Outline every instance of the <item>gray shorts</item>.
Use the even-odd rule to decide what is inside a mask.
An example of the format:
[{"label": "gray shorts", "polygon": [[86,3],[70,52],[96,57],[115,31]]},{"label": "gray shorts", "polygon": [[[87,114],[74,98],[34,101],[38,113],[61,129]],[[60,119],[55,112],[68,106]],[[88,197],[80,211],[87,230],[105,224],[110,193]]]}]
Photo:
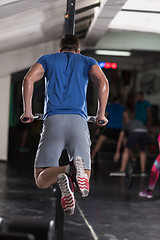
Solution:
[{"label": "gray shorts", "polygon": [[80,156],[83,160],[85,165],[85,169],[91,169],[90,144],[91,146],[90,136],[87,122],[84,118],[79,115],[71,114],[61,114],[55,115],[50,116],[44,121],[41,135],[36,155],[35,160],[35,168],[55,167],[59,166],[59,159],[61,155],[63,149],[67,149],[69,160],[72,161],[76,156]]}]

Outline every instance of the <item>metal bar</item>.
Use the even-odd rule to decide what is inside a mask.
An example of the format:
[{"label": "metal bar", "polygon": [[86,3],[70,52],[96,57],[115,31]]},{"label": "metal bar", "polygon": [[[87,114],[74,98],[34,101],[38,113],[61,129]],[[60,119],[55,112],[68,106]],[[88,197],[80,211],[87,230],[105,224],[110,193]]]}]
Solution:
[{"label": "metal bar", "polygon": [[65,23],[64,30],[64,34],[74,34],[75,24],[75,1],[77,0],[67,0],[67,10],[65,16]]},{"label": "metal bar", "polygon": [[63,235],[64,219],[64,214],[63,210],[61,206],[61,193],[59,188],[57,184],[57,189],[56,204],[56,208],[55,223],[55,230],[56,240],[63,240]]},{"label": "metal bar", "polygon": [[94,8],[96,7],[100,7],[100,2],[95,4],[94,4],[81,8],[76,10],[75,13],[76,15],[84,12]]},{"label": "metal bar", "polygon": [[[57,184],[57,190],[56,194],[57,192],[56,199],[56,205],[55,222],[55,232],[56,240],[63,240],[63,236],[64,220],[64,212],[61,206],[61,192]],[[60,166],[64,166],[69,164],[68,154],[66,148],[64,151],[63,149],[61,156],[59,160],[59,164]]]}]

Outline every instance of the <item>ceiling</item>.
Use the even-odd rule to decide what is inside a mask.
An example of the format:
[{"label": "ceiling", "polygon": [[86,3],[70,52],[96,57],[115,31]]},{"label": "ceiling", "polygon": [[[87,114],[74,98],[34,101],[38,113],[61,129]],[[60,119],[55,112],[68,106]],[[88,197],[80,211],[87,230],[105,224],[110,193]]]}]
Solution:
[{"label": "ceiling", "polygon": [[[76,3],[75,28],[75,34],[79,36],[79,38],[83,40],[83,44],[88,47],[95,46],[96,44],[107,31],[132,31],[160,33],[160,0],[77,0]],[[64,19],[66,11],[67,0],[0,0],[0,54],[14,50],[23,48],[58,39],[63,35]]]},{"label": "ceiling", "polygon": [[145,32],[156,33],[160,34],[160,1],[158,0],[128,0],[126,3],[119,12],[115,18],[114,18],[109,26],[110,29],[118,29],[126,31],[140,31]]}]

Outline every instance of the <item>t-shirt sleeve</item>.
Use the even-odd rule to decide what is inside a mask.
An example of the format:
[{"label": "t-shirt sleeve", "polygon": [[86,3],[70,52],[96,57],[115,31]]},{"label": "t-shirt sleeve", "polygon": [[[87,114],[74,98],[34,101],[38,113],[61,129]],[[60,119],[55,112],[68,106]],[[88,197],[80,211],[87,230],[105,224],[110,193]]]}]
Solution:
[{"label": "t-shirt sleeve", "polygon": [[43,67],[45,72],[47,68],[45,55],[41,56],[36,62],[36,63],[40,63]]},{"label": "t-shirt sleeve", "polygon": [[98,63],[95,59],[90,57],[89,60],[89,71],[93,65],[98,65]]},{"label": "t-shirt sleeve", "polygon": [[160,142],[160,133],[158,136],[158,142]]}]

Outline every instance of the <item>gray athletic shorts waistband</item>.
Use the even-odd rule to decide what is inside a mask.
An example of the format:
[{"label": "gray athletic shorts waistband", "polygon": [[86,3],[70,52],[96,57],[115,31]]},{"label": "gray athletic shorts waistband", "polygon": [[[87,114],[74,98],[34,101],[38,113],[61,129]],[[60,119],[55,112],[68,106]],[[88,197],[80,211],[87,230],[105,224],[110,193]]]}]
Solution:
[{"label": "gray athletic shorts waistband", "polygon": [[90,136],[88,128],[88,123],[84,118],[79,115],[71,114],[60,114],[58,115],[53,115],[49,117],[44,121],[39,143],[35,159],[35,165],[34,163],[35,168],[55,167],[59,166],[59,159],[63,150],[66,149],[68,153],[69,160],[72,161],[74,157],[80,156],[83,160],[85,165],[85,169],[91,169],[90,144],[91,146]]}]

